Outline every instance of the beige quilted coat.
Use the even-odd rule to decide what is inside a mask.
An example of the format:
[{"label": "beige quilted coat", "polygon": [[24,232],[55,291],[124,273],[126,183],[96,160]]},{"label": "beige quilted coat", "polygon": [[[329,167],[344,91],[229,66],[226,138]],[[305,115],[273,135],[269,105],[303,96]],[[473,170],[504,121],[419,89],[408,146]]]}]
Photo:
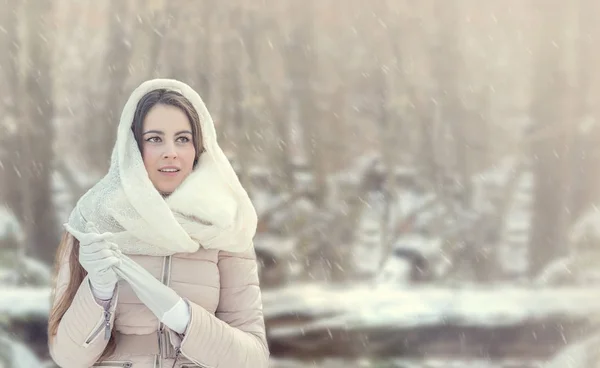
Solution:
[{"label": "beige quilted coat", "polygon": [[[269,355],[266,339],[255,253],[253,249],[243,253],[232,253],[202,249],[192,254],[177,254],[165,257],[131,255],[130,257],[189,302],[191,313],[191,320],[184,335],[179,335],[162,325],[146,306],[142,304],[127,283],[121,280],[111,304],[106,310],[95,301],[86,276],[71,305],[60,322],[57,334],[49,346],[52,357],[59,366],[67,368],[94,367],[168,368],[172,367],[249,368],[267,368]],[[62,260],[56,283],[57,300],[69,282],[69,256]],[[117,346],[115,353],[101,362],[97,362],[107,343],[107,336],[111,329],[116,332]],[[72,247],[72,237],[68,246]]]}]

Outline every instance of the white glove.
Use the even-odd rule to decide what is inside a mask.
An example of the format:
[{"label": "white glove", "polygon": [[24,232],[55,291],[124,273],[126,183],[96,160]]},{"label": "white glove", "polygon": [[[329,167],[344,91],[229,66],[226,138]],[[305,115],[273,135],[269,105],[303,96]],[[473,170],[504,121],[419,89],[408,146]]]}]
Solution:
[{"label": "white glove", "polygon": [[128,282],[139,299],[158,317],[160,321],[166,325],[172,330],[182,334],[186,329],[190,319],[190,315],[189,308],[183,299],[173,290],[158,280],[146,270],[127,256],[123,254],[121,257],[121,264],[115,268],[115,272],[123,279]]},{"label": "white glove", "polygon": [[117,245],[106,240],[113,234],[109,233],[100,234],[93,223],[86,223],[86,234],[74,229],[68,224],[63,225],[66,230],[79,240],[80,245],[79,250],[79,262],[86,271],[95,296],[104,300],[112,298],[118,277],[113,268],[121,263],[120,256],[120,252]]}]

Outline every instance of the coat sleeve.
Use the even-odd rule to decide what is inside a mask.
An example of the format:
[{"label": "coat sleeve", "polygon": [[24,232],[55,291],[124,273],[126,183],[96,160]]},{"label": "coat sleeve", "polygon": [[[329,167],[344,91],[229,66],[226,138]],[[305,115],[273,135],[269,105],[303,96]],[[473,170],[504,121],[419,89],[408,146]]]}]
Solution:
[{"label": "coat sleeve", "polygon": [[[111,302],[106,308],[98,304],[94,297],[87,275],[80,285],[73,300],[60,321],[57,332],[49,341],[49,351],[52,358],[58,366],[65,368],[73,368],[90,367],[96,362],[103,352],[108,342],[114,323],[114,312],[117,304],[118,290],[116,290]],[[73,245],[73,238],[69,233],[67,248],[61,260],[55,286],[55,296],[52,303],[53,309],[63,296],[70,279],[70,265],[69,258]]]},{"label": "coat sleeve", "polygon": [[218,307],[214,316],[199,305],[189,301],[191,317],[181,344],[181,353],[189,359],[202,366],[213,368],[229,368],[248,367],[259,368],[268,367],[269,353],[266,337],[255,251],[251,249],[243,253],[232,253],[223,251],[219,252],[218,267],[220,274],[220,295]]}]

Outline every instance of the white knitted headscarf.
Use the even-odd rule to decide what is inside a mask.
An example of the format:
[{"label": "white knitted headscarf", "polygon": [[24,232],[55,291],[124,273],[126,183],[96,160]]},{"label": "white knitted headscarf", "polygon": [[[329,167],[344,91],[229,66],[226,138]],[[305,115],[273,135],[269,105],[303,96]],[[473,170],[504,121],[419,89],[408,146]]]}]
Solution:
[{"label": "white knitted headscarf", "polygon": [[[110,239],[118,245],[123,253],[163,256],[181,252],[196,252],[199,247],[237,252],[246,250],[251,247],[257,224],[257,215],[248,195],[218,144],[213,121],[202,99],[191,87],[179,81],[167,79],[154,79],[143,83],[133,91],[123,110],[118,128],[116,143],[112,152],[110,168],[106,176],[81,197],[69,218],[69,226],[86,233],[86,222],[93,222],[101,233],[108,232],[115,234]],[[144,95],[156,89],[166,89],[179,92],[190,101],[200,117],[202,138],[205,151],[201,154],[194,170],[171,195],[165,198],[153,187],[145,168],[140,151],[131,128],[137,104]]]}]

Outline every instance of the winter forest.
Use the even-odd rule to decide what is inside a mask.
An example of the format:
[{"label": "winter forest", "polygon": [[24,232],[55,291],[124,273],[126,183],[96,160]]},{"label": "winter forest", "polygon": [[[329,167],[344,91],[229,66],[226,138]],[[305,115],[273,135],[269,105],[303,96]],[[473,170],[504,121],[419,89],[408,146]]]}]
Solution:
[{"label": "winter forest", "polygon": [[272,368],[365,368],[600,368],[600,141],[600,22],[600,1],[443,0],[232,0],[228,1],[134,0],[81,1],[69,0],[0,0],[0,335],[0,368],[56,367],[48,356],[46,331],[54,257],[64,223],[78,198],[106,173],[122,107],[132,90],[146,79],[160,77],[180,79],[199,91],[215,121],[220,142],[252,199],[260,220],[255,239]]}]

